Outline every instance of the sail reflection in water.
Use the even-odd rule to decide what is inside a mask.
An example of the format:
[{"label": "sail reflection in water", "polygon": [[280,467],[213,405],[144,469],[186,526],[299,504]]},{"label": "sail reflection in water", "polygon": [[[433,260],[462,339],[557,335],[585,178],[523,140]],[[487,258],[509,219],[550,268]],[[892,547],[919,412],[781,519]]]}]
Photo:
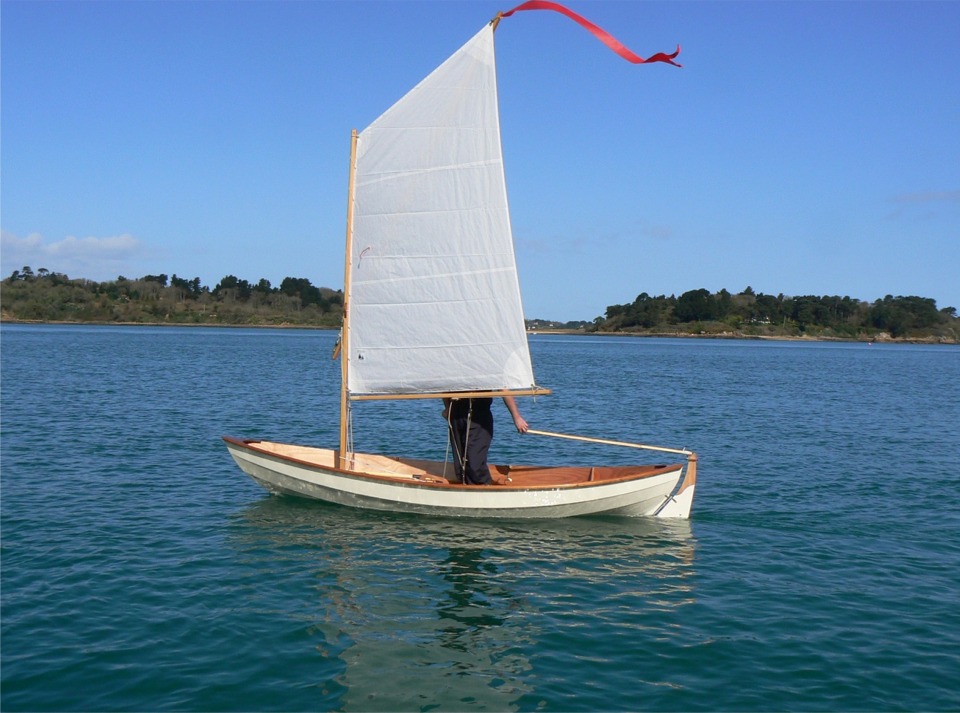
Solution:
[{"label": "sail reflection in water", "polygon": [[[615,658],[622,647],[643,648],[643,641],[681,636],[682,620],[679,610],[694,600],[694,539],[687,520],[631,519],[595,519],[525,522],[437,520],[359,511],[285,498],[269,498],[247,508],[234,523],[232,545],[267,572],[264,581],[287,581],[286,591],[311,591],[311,601],[255,602],[252,606],[305,625],[310,637],[297,640],[306,653],[317,651],[324,665],[313,683],[328,697],[327,703],[343,709],[482,708],[501,710],[533,707],[550,686],[537,669],[556,670],[549,659]],[[617,631],[616,641],[590,641],[597,630],[612,631]],[[258,559],[264,548],[289,553],[287,558]]]}]

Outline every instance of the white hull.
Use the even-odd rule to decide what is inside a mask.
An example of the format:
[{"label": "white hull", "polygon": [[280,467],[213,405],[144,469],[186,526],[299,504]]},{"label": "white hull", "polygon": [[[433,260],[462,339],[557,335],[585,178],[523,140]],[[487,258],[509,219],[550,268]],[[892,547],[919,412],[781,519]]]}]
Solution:
[{"label": "white hull", "polygon": [[[229,452],[241,469],[271,492],[306,497],[353,507],[440,516],[492,518],[555,518],[590,515],[689,517],[695,487],[696,457],[690,456],[685,469],[683,464],[638,467],[632,469],[498,468],[499,472],[508,472],[512,481],[504,485],[464,486],[442,477],[444,464],[353,454],[351,470],[336,468],[336,451],[275,443],[225,438]],[[594,471],[617,471],[593,481]]]}]

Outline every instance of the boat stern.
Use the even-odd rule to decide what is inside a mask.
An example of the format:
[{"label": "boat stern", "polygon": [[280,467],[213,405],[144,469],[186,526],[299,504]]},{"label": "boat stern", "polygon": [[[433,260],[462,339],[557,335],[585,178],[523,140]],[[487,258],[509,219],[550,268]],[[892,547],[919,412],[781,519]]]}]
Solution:
[{"label": "boat stern", "polygon": [[685,474],[675,493],[669,497],[655,514],[656,517],[685,519],[690,518],[696,485],[697,463],[698,459],[696,453],[690,453],[687,457],[687,466]]}]

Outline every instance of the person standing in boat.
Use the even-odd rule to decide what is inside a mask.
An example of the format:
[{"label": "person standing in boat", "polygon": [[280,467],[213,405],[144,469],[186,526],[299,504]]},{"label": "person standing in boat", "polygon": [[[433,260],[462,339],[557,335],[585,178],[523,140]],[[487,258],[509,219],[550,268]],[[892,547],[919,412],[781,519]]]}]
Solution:
[{"label": "person standing in boat", "polygon": [[[458,399],[444,398],[444,417],[448,422],[453,449],[456,475],[462,483],[479,485],[501,484],[507,480],[499,476],[495,480],[491,475],[487,461],[487,456],[493,437],[493,428],[494,420],[491,408],[492,398],[470,398]],[[504,396],[503,400],[513,418],[514,424],[520,434],[525,433],[530,428],[520,412],[513,396]]]}]

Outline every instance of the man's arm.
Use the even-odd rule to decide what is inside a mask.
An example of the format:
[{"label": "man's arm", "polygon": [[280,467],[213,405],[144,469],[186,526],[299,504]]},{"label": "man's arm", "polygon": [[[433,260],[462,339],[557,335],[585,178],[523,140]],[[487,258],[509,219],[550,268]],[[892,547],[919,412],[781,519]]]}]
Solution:
[{"label": "man's arm", "polygon": [[520,434],[525,433],[529,428],[528,424],[521,414],[513,396],[504,396],[503,401],[512,415],[515,426]]}]

